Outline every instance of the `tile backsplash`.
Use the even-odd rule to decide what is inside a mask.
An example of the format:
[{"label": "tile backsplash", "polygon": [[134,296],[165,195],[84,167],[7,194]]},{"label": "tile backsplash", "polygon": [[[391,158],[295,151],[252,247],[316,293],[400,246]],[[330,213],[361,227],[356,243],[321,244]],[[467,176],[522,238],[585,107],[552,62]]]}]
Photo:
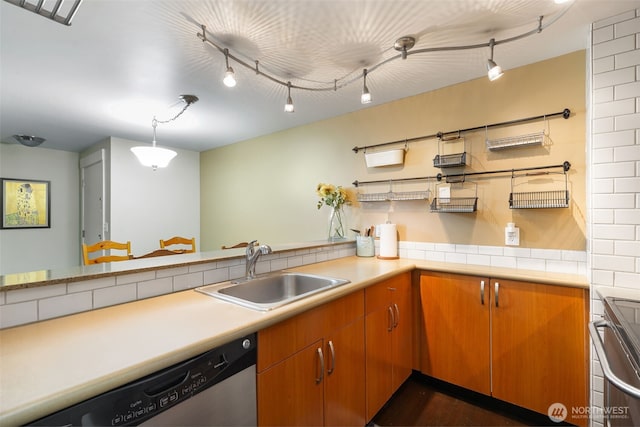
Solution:
[{"label": "tile backsplash", "polygon": [[[229,259],[197,264],[94,279],[0,292],[0,329],[29,323],[185,290],[208,284],[221,282],[242,277],[245,273],[245,264],[243,256]],[[573,274],[586,274],[586,252],[572,251],[450,244],[416,242],[399,242],[399,254],[400,258],[464,264],[468,264]],[[355,255],[355,243],[349,242],[344,244],[279,252],[261,257],[256,266],[256,272],[260,274]],[[379,241],[376,241],[376,253],[379,253]]]}]

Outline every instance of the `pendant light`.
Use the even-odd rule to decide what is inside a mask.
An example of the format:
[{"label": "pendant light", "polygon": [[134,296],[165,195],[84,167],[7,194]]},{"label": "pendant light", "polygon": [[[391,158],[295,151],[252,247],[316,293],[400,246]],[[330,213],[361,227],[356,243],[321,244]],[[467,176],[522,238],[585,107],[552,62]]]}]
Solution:
[{"label": "pendant light", "polygon": [[156,145],[156,130],[158,121],[155,116],[152,121],[153,133],[153,140],[151,146],[142,146],[132,147],[131,151],[135,154],[139,161],[143,166],[150,167],[155,171],[158,167],[162,168],[166,167],[177,154],[175,151],[169,149],[158,147]]},{"label": "pendant light", "polygon": [[181,95],[180,98],[186,104],[179,113],[178,113],[173,117],[164,121],[160,121],[154,116],[152,121],[153,135],[152,146],[140,146],[132,147],[131,150],[143,166],[150,167],[155,171],[158,168],[162,168],[167,167],[170,162],[177,154],[175,151],[169,149],[158,147],[156,145],[156,130],[158,123],[168,123],[176,119],[192,104],[198,101],[198,97],[194,95]]},{"label": "pendant light", "polygon": [[233,68],[229,66],[229,62],[228,59],[229,53],[228,49],[225,49],[225,59],[226,67],[225,76],[224,74],[223,82],[226,86],[231,88],[236,86],[237,82],[235,78],[235,74]]},{"label": "pendant light", "polygon": [[284,107],[284,111],[288,113],[292,113],[295,111],[293,103],[291,96],[291,83],[289,80],[287,83],[288,93],[288,95],[286,103]]},{"label": "pendant light", "polygon": [[367,70],[368,69],[364,69],[363,74],[363,90],[361,96],[361,103],[363,104],[367,104],[372,102],[372,98],[370,93],[366,84]]},{"label": "pendant light", "polygon": [[494,62],[493,58],[495,39],[492,38],[489,43],[491,51],[491,57],[487,62],[488,78],[493,81],[501,77],[503,74],[502,68]]}]

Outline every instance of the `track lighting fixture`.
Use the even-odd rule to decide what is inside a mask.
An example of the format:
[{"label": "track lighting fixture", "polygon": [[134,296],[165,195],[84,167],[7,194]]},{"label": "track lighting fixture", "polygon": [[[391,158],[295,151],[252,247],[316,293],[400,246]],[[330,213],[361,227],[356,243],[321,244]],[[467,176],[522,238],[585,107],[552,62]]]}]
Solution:
[{"label": "track lighting fixture", "polygon": [[367,71],[366,67],[363,72],[363,90],[361,96],[361,102],[362,104],[366,104],[371,103],[372,99],[371,95],[366,84]]},{"label": "track lighting fixture", "polygon": [[169,149],[158,147],[156,145],[156,130],[158,123],[168,123],[178,118],[192,104],[198,101],[198,97],[194,95],[180,95],[180,99],[187,104],[173,117],[164,121],[160,121],[154,116],[152,121],[153,135],[152,146],[140,146],[132,147],[131,150],[143,166],[150,167],[155,171],[158,167],[162,168],[166,167],[177,154],[175,151]]},{"label": "track lighting fixture", "polygon": [[394,44],[394,49],[401,52],[401,57],[403,60],[407,58],[409,49],[413,48],[416,42],[415,38],[411,36],[405,36],[396,40]]},{"label": "track lighting fixture", "polygon": [[294,107],[293,102],[291,96],[291,83],[289,80],[287,83],[288,92],[288,96],[284,107],[284,111],[288,113],[293,113],[294,111]]},{"label": "track lighting fixture", "polygon": [[235,74],[233,68],[229,66],[229,60],[228,62],[229,53],[228,49],[224,49],[226,67],[225,76],[224,74],[223,83],[228,87],[235,87],[237,83],[235,78]]},{"label": "track lighting fixture", "polygon": [[291,95],[291,88],[315,92],[324,91],[336,91],[356,81],[363,77],[363,90],[361,96],[361,104],[371,103],[371,95],[367,87],[366,80],[368,74],[377,69],[397,59],[406,59],[410,55],[466,50],[481,49],[489,47],[491,51],[491,56],[487,63],[488,78],[493,81],[503,75],[503,70],[493,61],[494,46],[498,44],[509,43],[541,32],[545,28],[554,23],[565,14],[569,7],[567,7],[549,23],[542,27],[543,16],[538,16],[538,24],[536,28],[518,35],[498,41],[492,38],[489,43],[483,43],[460,46],[429,47],[413,49],[417,42],[416,38],[412,36],[404,36],[397,39],[393,48],[400,53],[394,56],[389,56],[378,63],[371,65],[360,75],[353,76],[352,71],[340,78],[334,79],[330,82],[319,82],[314,86],[306,86],[299,84],[292,85],[290,80],[284,80],[266,72],[262,71],[257,60],[246,61],[239,56],[235,56],[226,48],[221,47],[213,41],[207,38],[206,25],[201,25],[202,32],[197,33],[198,38],[214,47],[225,56],[226,71],[224,81],[227,86],[234,87],[236,82],[233,68],[229,66],[229,58],[248,69],[253,70],[255,74],[266,78],[272,82],[287,87],[288,95],[284,110],[291,113],[295,111]]},{"label": "track lighting fixture", "polygon": [[501,77],[503,74],[502,68],[494,62],[493,58],[495,39],[492,38],[489,43],[489,46],[491,50],[491,57],[487,62],[488,78],[493,81]]}]

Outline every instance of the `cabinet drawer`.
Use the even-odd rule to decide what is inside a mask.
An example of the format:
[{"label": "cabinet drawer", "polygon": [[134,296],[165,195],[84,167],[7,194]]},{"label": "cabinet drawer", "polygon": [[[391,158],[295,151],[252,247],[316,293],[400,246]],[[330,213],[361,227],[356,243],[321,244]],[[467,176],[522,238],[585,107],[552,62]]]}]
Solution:
[{"label": "cabinet drawer", "polygon": [[322,339],[327,334],[343,325],[349,324],[354,320],[364,315],[364,291],[360,290],[334,301],[320,306],[267,328],[258,332],[258,348],[257,371],[260,372],[318,340]]},{"label": "cabinet drawer", "polygon": [[368,314],[377,311],[381,309],[386,310],[392,298],[389,291],[393,290],[406,291],[411,285],[411,273],[407,272],[393,277],[375,285],[373,285],[365,289],[365,314]]}]

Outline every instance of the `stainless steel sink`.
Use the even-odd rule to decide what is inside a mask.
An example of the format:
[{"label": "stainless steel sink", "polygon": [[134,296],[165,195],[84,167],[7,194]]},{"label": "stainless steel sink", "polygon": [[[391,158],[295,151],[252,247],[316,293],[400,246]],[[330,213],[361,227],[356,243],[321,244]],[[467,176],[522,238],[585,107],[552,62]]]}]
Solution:
[{"label": "stainless steel sink", "polygon": [[264,311],[270,310],[328,289],[348,283],[349,280],[309,274],[290,272],[281,272],[262,276],[258,276],[252,279],[233,282],[227,286],[217,284],[196,288],[196,291],[249,308]]}]

